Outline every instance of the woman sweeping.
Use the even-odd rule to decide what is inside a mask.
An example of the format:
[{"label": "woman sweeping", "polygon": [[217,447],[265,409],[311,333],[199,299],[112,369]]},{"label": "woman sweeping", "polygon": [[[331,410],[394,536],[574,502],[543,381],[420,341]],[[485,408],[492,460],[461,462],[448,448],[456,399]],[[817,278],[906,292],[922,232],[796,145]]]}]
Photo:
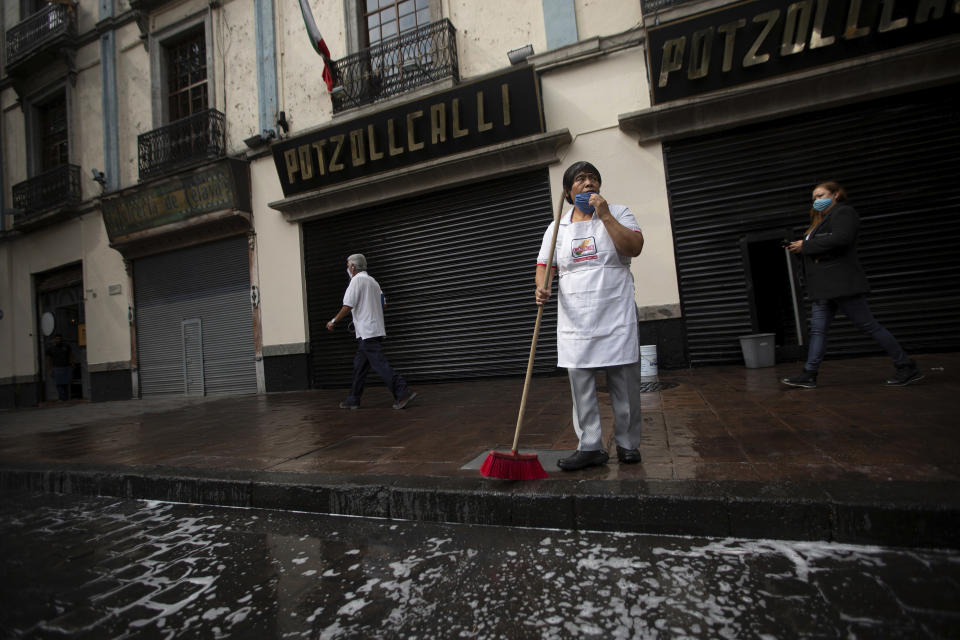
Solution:
[{"label": "woman sweeping", "polygon": [[894,375],[885,381],[888,386],[905,386],[923,378],[912,359],[907,356],[893,335],[876,320],[870,310],[865,297],[869,290],[866,276],[860,265],[857,253],[859,218],[855,208],[848,203],[846,192],[838,183],[830,181],[816,186],[812,195],[811,223],[804,237],[787,245],[789,252],[801,255],[806,282],[807,294],[812,301],[808,355],[803,371],[798,375],[782,379],[785,385],[811,389],[816,388],[818,371],[826,350],[828,329],[837,311],[842,311],[858,329],[871,336],[890,356],[896,369]]},{"label": "woman sweeping", "polygon": [[[619,462],[628,464],[642,461],[639,450],[641,427],[640,378],[638,331],[633,279],[629,266],[632,258],[640,254],[645,240],[631,211],[625,206],[608,204],[600,194],[601,179],[598,170],[589,162],[577,162],[567,168],[563,176],[564,197],[573,207],[560,219],[553,264],[559,276],[559,300],[557,340],[559,367],[567,368],[573,398],[573,424],[579,440],[578,451],[558,461],[559,468],[570,471],[606,463],[609,458],[602,441],[595,375],[598,369],[605,369],[615,418],[615,437]],[[542,305],[550,298],[553,273],[546,274],[553,229],[553,223],[545,232],[536,270],[536,303]]]}]

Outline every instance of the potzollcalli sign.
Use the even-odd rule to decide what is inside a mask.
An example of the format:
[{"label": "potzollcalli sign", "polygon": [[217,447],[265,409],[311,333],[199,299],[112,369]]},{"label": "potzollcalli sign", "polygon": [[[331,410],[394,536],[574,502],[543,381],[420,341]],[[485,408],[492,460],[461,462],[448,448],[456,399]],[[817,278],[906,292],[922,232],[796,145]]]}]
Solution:
[{"label": "potzollcalli sign", "polygon": [[543,132],[543,121],[536,78],[532,68],[525,66],[432,94],[427,97],[282,141],[272,146],[274,159],[285,197],[323,188],[352,180]]},{"label": "potzollcalli sign", "polygon": [[659,104],[910,45],[956,35],[960,30],[960,0],[802,0],[791,2],[780,0],[748,0],[649,28],[647,41],[651,91],[654,104]]}]

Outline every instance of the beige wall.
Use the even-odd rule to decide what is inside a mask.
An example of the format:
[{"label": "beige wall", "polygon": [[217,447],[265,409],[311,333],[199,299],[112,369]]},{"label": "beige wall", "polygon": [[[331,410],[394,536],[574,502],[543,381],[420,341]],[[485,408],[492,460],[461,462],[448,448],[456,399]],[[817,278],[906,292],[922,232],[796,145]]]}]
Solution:
[{"label": "beige wall", "polygon": [[541,0],[519,0],[500,7],[493,3],[470,0],[444,0],[441,4],[457,31],[457,44],[461,78],[467,78],[491,72],[510,65],[506,52],[532,43],[535,52],[546,51],[546,35]]},{"label": "beige wall", "polygon": [[[293,135],[331,120],[332,110],[330,98],[322,78],[322,61],[310,44],[298,2],[275,2],[275,19],[278,25],[277,43],[279,110],[284,110]],[[333,60],[347,56],[344,29],[344,10],[341,0],[308,0]],[[319,20],[323,16],[328,16],[327,20]]]},{"label": "beige wall", "polygon": [[104,170],[103,149],[102,89],[99,40],[77,51],[77,85],[71,89],[71,107],[75,118],[71,121],[72,129],[69,134],[71,163],[80,166],[80,181],[82,198],[88,199],[99,195],[101,190],[98,184],[92,180],[91,167]]},{"label": "beige wall", "polygon": [[[16,243],[0,243],[0,261],[5,273],[0,279],[0,308],[5,313],[0,325],[0,345],[4,346],[4,355],[0,357],[0,378],[31,375],[37,372],[38,358],[37,320],[32,275],[78,262],[83,264],[84,305],[87,329],[87,364],[130,361],[130,338],[127,306],[132,304],[121,254],[108,247],[108,240],[99,213],[93,213],[21,236]],[[109,295],[108,286],[121,284],[121,294]]]},{"label": "beige wall", "polygon": [[282,198],[282,191],[273,158],[268,156],[254,162],[251,166],[251,176],[255,230],[257,235],[258,271],[261,307],[263,345],[281,345],[307,342],[307,323],[302,265],[302,244],[300,238],[300,225],[287,222],[281,213],[268,207],[267,203]]},{"label": "beige wall", "polygon": [[[212,25],[215,67],[214,72],[216,97],[212,102],[218,110],[227,114],[226,142],[228,154],[240,153],[246,150],[243,140],[252,135],[260,133],[259,118],[258,85],[255,42],[254,3],[249,0],[235,0],[223,4],[223,9],[212,13]],[[275,5],[284,3],[280,0],[275,0]]]},{"label": "beige wall", "polygon": [[125,187],[136,184],[139,177],[137,143],[137,136],[153,128],[150,99],[151,89],[149,56],[140,37],[140,32],[135,24],[129,24],[116,32],[118,100],[118,135],[120,170],[120,185]]},{"label": "beige wall", "polygon": [[583,40],[598,36],[604,36],[619,33],[640,25],[642,21],[640,0],[575,0],[575,9],[579,39]]}]

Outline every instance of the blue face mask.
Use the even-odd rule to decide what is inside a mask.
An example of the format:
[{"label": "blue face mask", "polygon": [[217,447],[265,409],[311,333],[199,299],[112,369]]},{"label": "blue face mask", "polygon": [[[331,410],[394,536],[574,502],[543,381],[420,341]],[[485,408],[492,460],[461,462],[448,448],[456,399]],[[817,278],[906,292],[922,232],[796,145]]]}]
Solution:
[{"label": "blue face mask", "polygon": [[833,198],[821,198],[815,200],[812,206],[816,211],[821,212],[828,208],[833,202]]},{"label": "blue face mask", "polygon": [[586,214],[592,214],[596,208],[588,203],[592,193],[588,192],[583,192],[577,194],[574,198],[574,203],[576,207]]}]

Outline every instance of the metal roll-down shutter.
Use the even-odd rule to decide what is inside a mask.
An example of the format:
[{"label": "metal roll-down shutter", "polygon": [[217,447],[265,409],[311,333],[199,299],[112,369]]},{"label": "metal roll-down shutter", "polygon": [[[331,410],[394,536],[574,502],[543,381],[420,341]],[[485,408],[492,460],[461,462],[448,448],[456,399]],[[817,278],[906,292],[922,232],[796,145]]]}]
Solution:
[{"label": "metal roll-down shutter", "polygon": [[[960,257],[954,247],[960,238],[960,180],[955,179],[960,160],[960,122],[954,97],[959,87],[953,86],[755,125],[698,138],[664,143],[664,149],[681,294],[691,364],[740,363],[741,355],[738,336],[754,332],[740,240],[747,235],[787,228],[799,239],[808,224],[810,194],[815,184],[832,179],[844,185],[861,218],[859,253],[873,290],[868,299],[874,313],[910,353],[960,348]],[[828,355],[855,355],[879,353],[877,345],[843,319],[831,327]]]},{"label": "metal roll-down shutter", "polygon": [[144,397],[162,395],[218,395],[257,392],[257,386],[250,292],[248,245],[246,236],[241,235],[223,240],[138,259],[134,263],[135,309],[141,393]]},{"label": "metal roll-down shutter", "polygon": [[[349,254],[363,253],[369,262],[369,273],[379,282],[387,298],[385,350],[394,368],[411,381],[453,380],[524,373],[537,310],[534,300],[534,271],[543,233],[554,216],[547,170],[541,170],[434,193],[305,223],[303,233],[314,386],[349,385],[356,346],[352,326],[329,333],[324,326],[340,307],[348,281],[345,263]],[[535,364],[538,372],[553,372],[556,368],[556,302],[547,305]]]}]

